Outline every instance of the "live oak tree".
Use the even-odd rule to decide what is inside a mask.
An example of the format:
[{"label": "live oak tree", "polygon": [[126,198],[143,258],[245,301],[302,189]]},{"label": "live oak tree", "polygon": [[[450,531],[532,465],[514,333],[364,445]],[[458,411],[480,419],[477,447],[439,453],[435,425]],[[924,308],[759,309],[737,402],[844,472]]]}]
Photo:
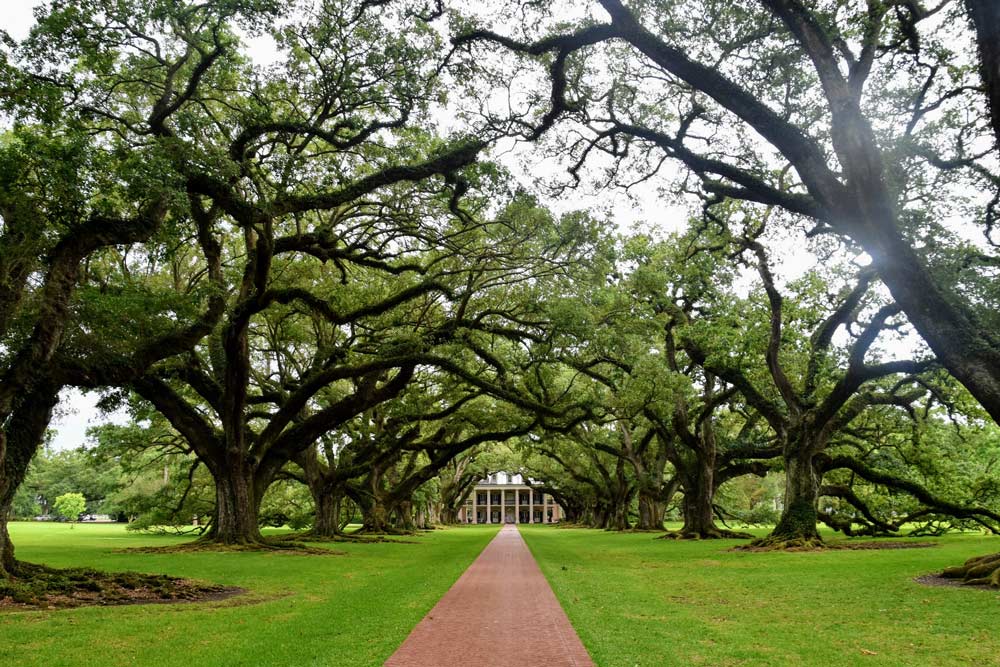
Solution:
[{"label": "live oak tree", "polygon": [[[556,411],[523,388],[508,356],[522,343],[541,338],[543,322],[533,315],[542,280],[555,276],[589,249],[587,220],[571,216],[557,221],[519,195],[492,220],[480,219],[474,208],[496,204],[496,197],[460,197],[467,184],[449,179],[387,189],[329,213],[315,232],[303,233],[289,224],[264,255],[255,234],[243,238],[241,287],[227,306],[226,321],[193,356],[160,364],[132,386],[171,420],[212,472],[219,487],[215,523],[210,537],[224,542],[259,542],[255,508],[282,466],[301,457],[313,490],[328,489],[335,500],[358,470],[389,472],[392,460],[378,448],[362,457],[352,452],[346,470],[325,469],[307,451],[323,436],[402,394],[423,366],[435,367],[474,389],[529,410]],[[490,438],[472,433],[431,456],[432,472],[420,471],[426,482],[450,455]],[[384,512],[377,512],[370,530],[384,530]],[[417,490],[412,482],[400,482],[400,498]],[[239,410],[229,414],[228,393],[238,400]],[[244,440],[238,449],[228,444],[234,433]],[[316,259],[330,260],[331,267],[317,268]],[[322,497],[317,507],[325,513],[329,498]]]},{"label": "live oak tree", "polygon": [[[435,39],[432,30],[421,31],[422,16],[399,14],[416,28],[404,39],[385,29],[366,4],[332,3],[283,25],[277,37],[287,56],[281,66],[257,70],[240,54],[232,23],[250,31],[277,17],[274,3],[213,3],[188,7],[171,3],[137,6],[127,3],[97,3],[84,9],[57,7],[39,32],[30,75],[74,101],[76,111],[112,136],[124,136],[142,150],[129,157],[147,185],[169,185],[177,190],[166,202],[155,196],[136,219],[149,227],[164,216],[166,204],[178,204],[196,218],[206,248],[209,280],[219,287],[211,306],[216,320],[223,309],[222,234],[242,237],[246,272],[236,282],[215,346],[214,370],[221,379],[218,418],[225,445],[202,453],[219,480],[234,470],[237,480],[247,473],[244,418],[249,354],[247,333],[254,315],[277,296],[268,290],[269,270],[276,255],[299,253],[335,264],[373,249],[352,247],[329,233],[346,207],[382,187],[448,173],[474,159],[481,142],[438,143],[402,140],[400,133],[435,100],[433,64],[426,56]],[[224,541],[255,540],[256,530],[245,517],[235,521],[226,508],[249,501],[244,482],[228,483],[219,500],[221,520],[214,526]],[[125,383],[147,364],[124,363],[102,376],[92,367],[77,374],[80,383]],[[178,407],[173,414],[179,431],[192,440],[210,441],[209,431]],[[147,388],[159,382],[154,372],[134,385]],[[79,58],[82,66],[68,73],[59,63]],[[375,249],[374,262],[398,249],[384,246]],[[161,399],[177,406],[184,403],[168,392]]]},{"label": "live oak tree", "polygon": [[970,404],[975,404],[962,390],[955,391],[955,383],[939,372],[925,378],[930,392],[904,412],[885,406],[870,410],[836,436],[834,445],[838,453],[824,465],[832,471],[825,474],[821,490],[821,521],[846,534],[892,535],[904,529],[911,535],[940,534],[957,528],[997,530],[995,506],[997,483],[991,469],[989,435],[996,427]]},{"label": "live oak tree", "polygon": [[[370,415],[364,415],[364,440],[373,439],[377,447],[359,446],[377,453],[363,482],[349,486],[349,491],[365,512],[365,531],[382,532],[393,510],[404,526],[408,521],[406,500],[423,484],[436,477],[456,457],[473,448],[525,436],[533,430],[569,431],[588,415],[589,406],[546,376],[547,340],[551,330],[550,314],[542,305],[552,290],[564,289],[582,255],[592,252],[595,240],[593,222],[574,213],[557,220],[518,196],[497,219],[507,232],[484,237],[491,244],[485,256],[466,255],[465,293],[452,323],[445,319],[442,328],[454,331],[454,339],[441,351],[422,358],[428,369],[417,373],[409,387]],[[519,229],[516,243],[505,242],[508,233]]]},{"label": "live oak tree", "polygon": [[[815,234],[830,231],[850,237],[868,252],[882,281],[941,362],[973,394],[995,421],[1000,420],[1000,342],[996,339],[995,228],[1000,189],[997,173],[1000,120],[1000,11],[992,0],[925,2],[804,3],[799,0],[766,0],[738,6],[712,0],[695,3],[659,2],[627,6],[619,0],[594,2],[610,19],[540,37],[525,30],[519,38],[479,29],[468,31],[461,40],[498,42],[518,53],[548,57],[552,106],[543,113],[551,119],[567,111],[581,112],[586,130],[575,144],[577,170],[591,153],[605,152],[615,158],[638,155],[653,174],[666,157],[682,162],[714,203],[733,198],[781,208],[790,217],[813,221]],[[594,45],[624,45],[624,49],[608,48],[613,75],[599,79],[567,74],[577,55],[593,56]],[[983,231],[983,240],[971,246],[946,239],[941,222]],[[1000,555],[976,564],[976,579],[995,575]],[[955,252],[939,252],[945,243]]]},{"label": "live oak tree", "polygon": [[757,420],[745,417],[729,407],[740,394],[688,358],[676,339],[674,323],[665,304],[671,302],[682,307],[710,307],[704,300],[713,298],[700,283],[715,283],[716,292],[726,289],[725,270],[708,255],[688,256],[684,251],[686,240],[678,236],[657,244],[641,234],[622,240],[614,266],[595,280],[579,280],[578,295],[551,303],[553,311],[567,313],[554,330],[553,356],[592,383],[595,397],[590,400],[603,407],[602,419],[617,431],[616,438],[593,441],[591,445],[627,461],[637,488],[640,529],[663,530],[664,508],[678,490],[683,494],[684,527],[679,535],[690,537],[721,537],[727,534],[714,524],[714,492],[723,482],[747,473],[764,474],[766,467],[754,459],[775,455],[774,450],[747,446]]},{"label": "live oak tree", "polygon": [[[538,450],[538,444],[546,441],[538,436],[515,444],[513,450],[518,459],[518,470],[523,475],[538,482],[534,489],[541,493],[550,494],[561,507],[564,513],[564,523],[575,524],[593,527],[593,493],[589,484],[574,478],[571,472],[557,460],[549,457]],[[555,443],[546,443],[546,447],[551,448]]]},{"label": "live oak tree", "polygon": [[[432,402],[422,418],[415,413],[404,416],[388,416],[379,423],[380,428],[374,435],[384,441],[383,448],[390,449],[390,455],[373,465],[368,473],[351,488],[363,511],[364,519],[361,531],[368,533],[383,533],[391,530],[411,531],[418,526],[412,505],[414,496],[422,486],[436,479],[454,458],[475,447],[489,443],[499,443],[529,433],[538,423],[537,418],[516,408],[500,405],[492,400],[477,397],[455,405],[434,406]],[[390,519],[394,519],[395,527],[390,526]]]},{"label": "live oak tree", "polygon": [[[277,251],[262,250],[254,233],[245,236],[242,285],[227,305],[226,321],[193,357],[164,363],[133,383],[133,388],[167,417],[213,474],[217,484],[216,519],[210,537],[226,543],[258,542],[257,507],[264,492],[280,469],[301,451],[311,446],[320,436],[403,390],[412,375],[420,352],[434,345],[439,297],[454,287],[442,273],[430,273],[434,258],[420,256],[416,246],[408,252],[379,246],[371,231],[391,222],[360,207],[342,211],[343,217],[334,214],[319,238],[297,236],[295,230],[264,243]],[[342,269],[305,279],[300,265],[309,257],[330,252]],[[263,337],[255,331],[271,318],[285,320],[284,337]],[[312,339],[288,335],[289,320],[306,320],[313,330],[300,326]],[[318,396],[333,384],[336,398],[317,405]],[[283,256],[295,253],[303,255],[290,261]],[[335,236],[335,224],[343,225]]]},{"label": "live oak tree", "polygon": [[292,472],[286,469],[282,472],[303,483],[308,489],[313,501],[313,523],[308,535],[319,537],[337,537],[343,534],[345,502],[353,509],[352,501],[347,500],[347,483],[368,470],[373,457],[367,448],[355,448],[351,446],[360,443],[354,440],[338,444],[336,434],[328,433],[321,436],[315,446],[304,449],[294,460],[301,472]]},{"label": "live oak tree", "polygon": [[[580,377],[574,383],[578,392],[599,408],[597,422],[580,427],[561,439],[567,445],[576,444],[580,449],[576,456],[543,446],[541,452],[567,468],[566,472],[578,481],[586,480],[599,496],[601,509],[594,512],[595,523],[625,529],[629,524],[627,513],[633,496],[638,498],[639,516],[638,528],[642,530],[663,530],[664,507],[677,490],[677,483],[670,474],[664,440],[657,437],[658,417],[655,407],[669,401],[676,383],[656,349],[656,324],[631,302],[627,293],[620,285],[606,284],[603,276],[599,281],[580,281],[580,293],[554,300],[549,306],[556,314],[551,351],[554,363],[565,366]],[[624,464],[628,474],[611,473],[599,452],[612,457],[615,465]],[[577,463],[577,458],[590,459],[589,469],[597,475],[585,475]]]},{"label": "live oak tree", "polygon": [[[572,172],[579,174],[589,155],[603,153],[615,160],[637,156],[645,170],[632,178],[650,178],[668,158],[683,164],[713,205],[731,199],[780,208],[789,218],[811,220],[814,232],[846,235],[871,255],[875,271],[944,367],[965,385],[995,420],[1000,419],[1000,344],[994,336],[995,289],[976,289],[988,302],[964,297],[970,285],[988,283],[997,259],[991,242],[1000,185],[997,179],[997,51],[993,46],[1000,18],[989,0],[948,1],[928,7],[922,2],[806,3],[796,0],[765,0],[738,7],[714,0],[692,3],[665,1],[628,6],[619,0],[569,4],[591,8],[599,17],[569,31],[561,24],[551,34],[533,34],[533,26],[549,26],[544,20],[513,27],[513,36],[473,27],[458,38],[459,44],[496,43],[522,55],[546,58],[551,87],[545,118],[574,113],[579,127],[564,143],[572,151]],[[974,248],[947,238],[944,222],[984,232],[985,240]],[[964,206],[963,186],[985,193]],[[603,76],[596,60],[610,68],[612,76]],[[962,207],[961,220],[950,214],[956,205]]]},{"label": "live oak tree", "polygon": [[635,480],[625,459],[616,452],[613,446],[618,436],[614,425],[600,424],[590,420],[565,434],[553,433],[541,435],[539,439],[524,443],[525,455],[525,471],[529,476],[545,480],[541,490],[554,496],[567,511],[569,519],[589,527],[621,531],[631,528],[629,511],[636,492]]},{"label": "live oak tree", "polygon": [[[663,437],[663,407],[668,411],[678,389],[676,376],[665,366],[656,338],[650,335],[650,325],[658,329],[653,318],[647,318],[619,287],[603,290],[605,297],[561,304],[559,308],[571,308],[581,316],[575,328],[582,338],[561,331],[553,343],[556,358],[582,376],[576,384],[591,383],[585,391],[592,395],[588,400],[601,407],[598,422],[573,431],[564,441],[580,446],[579,457],[592,459],[589,467],[601,477],[586,476],[605,498],[598,522],[603,524],[607,514],[612,525],[620,528],[629,527],[626,513],[634,493],[638,503],[639,515],[637,529],[662,531],[665,507],[679,487],[680,481],[668,465],[670,436]],[[543,449],[547,456],[567,466],[568,472],[580,482],[586,477],[575,467],[572,454],[560,455],[553,450]],[[611,473],[592,449],[620,460],[628,471],[627,477]],[[619,481],[617,491],[611,480]],[[582,316],[589,305],[591,313]]]},{"label": "live oak tree", "polygon": [[[90,6],[79,12],[59,6],[44,10],[39,24],[21,45],[7,41],[2,63],[3,107],[13,125],[2,140],[0,275],[3,286],[0,309],[3,356],[0,389],[0,577],[18,572],[6,526],[9,502],[42,440],[61,387],[72,384],[89,386],[126,381],[157,361],[189,348],[210,329],[219,313],[218,302],[206,291],[165,297],[163,313],[140,309],[112,315],[124,302],[116,297],[128,292],[139,300],[155,295],[159,288],[130,271],[197,228],[183,188],[172,168],[165,128],[194,93],[216,56],[194,49],[219,36],[220,25],[234,15],[255,16],[257,11],[248,7],[142,8],[117,4],[103,17],[113,24],[126,16],[136,30],[176,18],[192,48],[184,55],[171,48],[157,53],[159,70],[136,74],[143,65],[129,58],[128,38],[109,40],[107,31],[77,31],[74,21],[86,22],[102,8]],[[66,345],[70,337],[80,342],[110,321],[116,321],[112,350]],[[95,379],[80,370],[101,367],[115,376]],[[203,247],[207,262],[211,263],[212,247]],[[96,276],[96,266],[115,267]],[[150,46],[148,34],[134,38]],[[82,284],[92,288],[85,294],[77,290]]]},{"label": "live oak tree", "polygon": [[[827,295],[828,305],[803,293],[797,302],[789,302],[777,283],[765,248],[753,236],[736,239],[759,278],[766,303],[715,314],[736,331],[742,330],[743,344],[734,347],[735,338],[707,319],[699,321],[679,308],[674,311],[677,325],[688,328],[682,335],[684,349],[698,364],[733,385],[770,426],[781,449],[786,478],[785,496],[781,518],[763,544],[784,546],[821,543],[817,527],[818,497],[831,439],[874,405],[907,407],[927,391],[917,380],[932,364],[932,358],[880,360],[872,348],[883,333],[897,328],[898,305],[880,302],[873,290],[874,275],[867,267],[843,278],[840,292]],[[834,342],[838,329],[849,333],[849,341],[842,346]],[[808,279],[799,287],[808,289]],[[831,274],[826,280],[838,280]]]},{"label": "live oak tree", "polygon": [[[683,525],[677,536],[696,539],[742,536],[715,525],[715,494],[722,484],[746,474],[765,475],[769,467],[761,460],[776,456],[777,452],[761,435],[759,414],[744,404],[737,388],[722,381],[713,373],[701,367],[687,354],[678,336],[675,312],[711,311],[722,297],[722,292],[733,287],[733,276],[712,253],[698,252],[691,236],[678,235],[658,244],[643,236],[634,237],[628,245],[628,262],[634,266],[625,283],[635,314],[642,313],[654,325],[646,348],[654,351],[657,368],[654,376],[670,390],[657,401],[644,406],[643,414],[650,422],[657,447],[649,448],[673,466],[673,482],[683,493],[682,507]],[[619,367],[635,374],[631,361],[623,357],[618,361]]]},{"label": "live oak tree", "polygon": [[[89,210],[91,202],[83,202],[76,218],[47,224],[45,206],[59,207],[60,203],[46,198],[42,192],[29,193],[33,185],[19,181],[28,174],[6,173],[12,177],[5,189],[7,201],[1,204],[4,222],[0,263],[5,283],[1,333],[4,343],[0,392],[0,464],[0,576],[17,569],[5,524],[11,501],[33,455],[41,445],[61,388],[72,381],[60,376],[64,364],[56,359],[69,329],[82,324],[74,315],[74,292],[80,280],[84,259],[102,248],[116,244],[129,244],[148,238],[159,225],[166,211],[151,215],[146,211],[131,219]],[[186,330],[150,335],[158,329],[162,333],[165,327],[152,327],[143,333],[131,328],[132,353],[128,362],[138,368],[192,344],[202,327],[195,324]],[[27,279],[34,274],[44,276],[40,289]],[[31,171],[31,160],[26,159],[20,165]],[[121,213],[128,216],[127,207]]]}]

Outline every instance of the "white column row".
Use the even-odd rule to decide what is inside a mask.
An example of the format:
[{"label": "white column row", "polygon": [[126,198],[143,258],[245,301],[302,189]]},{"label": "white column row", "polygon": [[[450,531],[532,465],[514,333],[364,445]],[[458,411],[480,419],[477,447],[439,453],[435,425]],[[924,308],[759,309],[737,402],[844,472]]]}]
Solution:
[{"label": "white column row", "polygon": [[[504,524],[506,520],[506,492],[511,491],[515,494],[514,511],[514,523],[521,523],[520,509],[522,505],[520,495],[522,489],[497,489],[499,496],[498,512],[499,516],[498,523]],[[560,520],[559,505],[552,501],[547,502],[544,496],[540,505],[541,511],[541,523],[556,522]],[[466,522],[476,524],[480,523],[478,513],[479,509],[484,506],[478,503],[478,489],[474,489],[472,493],[472,503],[463,507]],[[487,488],[485,492],[486,498],[484,523],[493,524],[493,489]],[[527,491],[529,494],[527,506],[529,512],[528,523],[535,523],[536,504],[535,499],[535,490],[528,487]],[[550,509],[552,513],[551,519],[547,514]]]}]

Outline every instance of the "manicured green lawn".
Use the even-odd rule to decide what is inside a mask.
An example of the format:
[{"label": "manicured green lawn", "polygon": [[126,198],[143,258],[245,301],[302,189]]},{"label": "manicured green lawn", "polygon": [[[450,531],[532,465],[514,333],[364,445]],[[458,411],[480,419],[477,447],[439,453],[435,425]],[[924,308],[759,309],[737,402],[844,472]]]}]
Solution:
[{"label": "manicured green lawn", "polygon": [[962,535],[940,539],[937,547],[925,549],[807,553],[733,553],[725,550],[739,542],[679,542],[651,539],[650,534],[615,534],[591,530],[521,526],[524,537],[589,652],[600,667],[644,667],[676,665],[802,665],[931,666],[1000,664],[1000,592],[926,586],[913,582],[913,578],[979,555],[1000,550],[1000,539]]},{"label": "manicured green lawn", "polygon": [[183,539],[130,534],[117,525],[84,525],[13,523],[10,530],[20,559],[56,566],[88,566],[109,570],[134,570],[190,577],[250,589],[250,594],[224,601],[192,604],[126,606],[53,611],[0,613],[0,666],[9,667],[24,665],[56,666],[175,665],[198,667],[205,665],[329,665],[344,667],[382,664],[492,538],[498,527],[478,526],[438,531],[413,538],[417,544],[337,544],[330,547],[347,553],[341,556],[317,556],[274,553],[113,553],[124,547],[179,543]]},{"label": "manicured green lawn", "polygon": [[[645,667],[675,665],[991,665],[1000,663],[1000,593],[924,586],[912,578],[1000,547],[997,539],[962,535],[943,539],[932,549],[811,553],[745,554],[724,551],[737,542],[679,542],[654,540],[647,534],[624,534],[524,525],[521,531],[590,653],[601,667]],[[331,544],[346,555],[325,557],[269,553],[114,554],[122,547],[179,543],[182,539],[128,534],[119,526],[22,523],[11,526],[20,559],[55,565],[160,572],[248,588],[251,594],[225,601],[194,604],[133,606],[0,614],[0,665],[182,665],[190,667],[205,665],[381,665],[492,537],[498,527],[474,526],[435,532],[415,538],[416,544]]]}]

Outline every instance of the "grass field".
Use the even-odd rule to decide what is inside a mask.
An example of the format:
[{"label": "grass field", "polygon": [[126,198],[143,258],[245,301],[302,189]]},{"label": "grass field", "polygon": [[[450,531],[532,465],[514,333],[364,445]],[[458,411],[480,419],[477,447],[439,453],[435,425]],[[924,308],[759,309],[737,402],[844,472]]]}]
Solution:
[{"label": "grass field", "polygon": [[1000,665],[1000,592],[928,586],[913,582],[913,578],[1000,548],[999,539],[961,535],[940,539],[938,547],[923,549],[805,553],[728,553],[735,541],[677,542],[651,539],[649,534],[613,534],[600,531],[521,526],[524,537],[589,652],[600,667],[645,667],[678,665],[891,666]]},{"label": "grass field", "polygon": [[[912,578],[999,548],[997,538],[953,536],[928,549],[753,554],[727,552],[736,542],[677,542],[652,539],[651,535],[521,525],[523,535],[586,646],[600,667],[645,667],[677,665],[863,665],[878,666],[1000,665],[1000,593],[956,588],[932,588],[915,583]],[[164,573],[246,588],[250,594],[223,601],[194,604],[150,605],[0,614],[0,665],[78,666],[95,665],[331,665],[339,667],[381,665],[492,537],[497,527],[476,526],[434,532],[414,538],[415,544],[330,544],[345,555],[311,556],[276,553],[115,553],[123,547],[174,544],[182,539],[128,534],[119,525],[11,524],[20,559],[52,565]]]},{"label": "grass field", "polygon": [[116,525],[12,523],[11,532],[19,559],[60,567],[87,566],[108,570],[132,570],[188,577],[249,589],[247,595],[220,602],[124,606],[53,611],[0,613],[0,666],[38,665],[43,667],[136,665],[200,667],[204,665],[332,665],[345,667],[381,665],[491,539],[498,528],[482,526],[432,532],[413,538],[416,544],[330,544],[345,555],[316,556],[275,553],[114,553],[127,547],[180,543],[179,538],[130,534]]}]

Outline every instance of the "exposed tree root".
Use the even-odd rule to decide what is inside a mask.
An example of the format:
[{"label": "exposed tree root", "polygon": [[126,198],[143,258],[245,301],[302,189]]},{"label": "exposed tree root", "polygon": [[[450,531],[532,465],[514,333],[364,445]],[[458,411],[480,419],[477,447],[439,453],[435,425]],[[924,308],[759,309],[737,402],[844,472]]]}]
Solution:
[{"label": "exposed tree root", "polygon": [[295,533],[279,537],[274,539],[292,542],[321,543],[348,543],[359,544],[380,543],[413,544],[418,543],[411,540],[391,539],[390,536],[378,534],[341,534],[330,536],[314,534],[310,532],[304,533]]},{"label": "exposed tree root", "polygon": [[57,569],[35,564],[19,562],[13,575],[10,579],[0,579],[0,609],[47,609],[99,605],[145,604],[171,602],[192,602],[223,599],[243,593],[242,589],[216,585],[180,578],[131,572],[118,573],[102,572],[90,569]]},{"label": "exposed tree root", "polygon": [[975,586],[985,586],[993,588],[1000,588],[1000,552],[988,555],[971,558],[961,566],[947,568],[941,573],[942,577],[953,579],[961,579],[963,584]]},{"label": "exposed tree root", "polygon": [[416,535],[416,531],[412,530],[399,529],[388,527],[380,529],[367,528],[363,527],[353,534],[359,536],[379,536],[383,537],[388,536],[412,536]]},{"label": "exposed tree root", "polygon": [[731,539],[754,539],[752,534],[724,529],[714,529],[716,530],[702,532],[692,531],[671,531],[657,537],[656,539],[685,540]]},{"label": "exposed tree root", "polygon": [[826,547],[821,538],[804,536],[794,537],[770,535],[766,537],[757,539],[746,545],[736,546],[733,550],[755,552],[778,551],[813,551],[820,550]]},{"label": "exposed tree root", "polygon": [[662,536],[669,532],[664,528],[660,529],[652,528],[645,528],[636,526],[623,532],[645,533],[654,534],[658,536]]},{"label": "exposed tree root", "polygon": [[344,553],[328,549],[308,546],[295,538],[299,536],[291,536],[291,540],[281,537],[267,538],[257,541],[233,544],[228,544],[205,538],[177,545],[163,546],[131,547],[118,551],[124,553],[148,553],[152,554],[173,553],[222,552],[275,552],[304,555],[344,555]]},{"label": "exposed tree root", "polygon": [[787,541],[762,545],[758,544],[759,540],[746,545],[741,545],[733,548],[732,551],[753,552],[786,551],[826,551],[849,550],[885,550],[923,548],[937,547],[937,543],[931,542],[901,541],[876,541],[850,542],[846,541],[827,543],[808,540],[796,541]]}]

